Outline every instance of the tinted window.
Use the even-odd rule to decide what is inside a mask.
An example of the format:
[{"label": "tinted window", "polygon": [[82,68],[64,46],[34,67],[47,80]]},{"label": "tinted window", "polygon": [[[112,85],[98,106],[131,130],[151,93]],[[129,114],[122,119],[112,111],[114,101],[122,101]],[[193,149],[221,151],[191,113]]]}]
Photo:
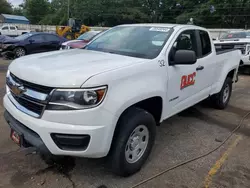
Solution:
[{"label": "tinted window", "polygon": [[16,28],[12,26],[10,26],[10,30],[15,30]]},{"label": "tinted window", "polygon": [[15,37],[15,39],[20,40],[24,40],[33,35],[30,33],[26,33],[17,37]]},{"label": "tinted window", "polygon": [[207,32],[205,31],[199,31],[200,38],[201,42],[202,52],[202,56],[204,56],[210,53],[211,53],[211,45],[210,38]]},{"label": "tinted window", "polygon": [[102,52],[118,54],[128,56],[152,59],[158,56],[164,46],[165,43],[171,34],[172,29],[165,27],[160,27],[138,26],[119,26],[111,29],[95,39],[94,41],[87,45],[85,49],[89,50],[102,51]]},{"label": "tinted window", "polygon": [[45,35],[46,40],[49,41],[60,41],[58,37],[54,35]]},{"label": "tinted window", "polygon": [[1,29],[3,30],[8,30],[8,26],[6,26]]},{"label": "tinted window", "polygon": [[35,42],[39,42],[44,40],[44,39],[43,35],[36,35],[31,37],[30,36],[29,40],[34,40]]},{"label": "tinted window", "polygon": [[174,44],[172,49],[170,53],[170,61],[172,61],[174,60],[174,56],[176,52],[176,51],[181,50],[191,50],[195,52],[197,56],[197,42],[196,37],[195,30],[188,30],[183,32],[178,36],[178,37]]}]

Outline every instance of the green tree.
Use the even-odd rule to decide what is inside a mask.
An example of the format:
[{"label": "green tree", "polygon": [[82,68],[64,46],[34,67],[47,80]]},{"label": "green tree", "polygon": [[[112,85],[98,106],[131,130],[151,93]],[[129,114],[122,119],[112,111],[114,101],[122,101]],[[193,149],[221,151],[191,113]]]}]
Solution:
[{"label": "green tree", "polygon": [[32,24],[38,24],[49,12],[50,8],[50,4],[48,0],[25,0],[24,5],[24,13],[28,19],[29,19]]},{"label": "green tree", "polygon": [[12,13],[14,15],[18,15],[23,16],[24,15],[24,11],[22,7],[14,7]]},{"label": "green tree", "polygon": [[9,3],[5,0],[0,0],[0,14],[3,13],[7,14],[11,14],[12,12],[12,7],[10,3]]}]

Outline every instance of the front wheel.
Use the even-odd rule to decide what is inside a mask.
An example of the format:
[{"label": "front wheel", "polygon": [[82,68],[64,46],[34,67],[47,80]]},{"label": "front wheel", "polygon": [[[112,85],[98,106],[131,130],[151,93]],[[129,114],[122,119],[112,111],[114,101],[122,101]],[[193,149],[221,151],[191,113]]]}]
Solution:
[{"label": "front wheel", "polygon": [[114,173],[120,176],[124,176],[125,177],[135,173],[140,170],[143,165],[146,161],[149,155],[154,144],[156,132],[156,124],[153,116],[145,110],[133,107],[128,110],[121,118],[118,124],[118,130],[114,136],[114,141],[113,146],[111,149],[112,165],[112,169]]},{"label": "front wheel", "polygon": [[227,106],[229,102],[231,96],[232,90],[232,83],[233,83],[231,78],[227,77],[224,83],[220,92],[211,97],[213,103],[215,107],[215,108],[220,109],[225,109]]},{"label": "front wheel", "polygon": [[25,49],[21,47],[18,47],[14,49],[14,53],[16,58],[18,58],[26,55],[26,50]]}]

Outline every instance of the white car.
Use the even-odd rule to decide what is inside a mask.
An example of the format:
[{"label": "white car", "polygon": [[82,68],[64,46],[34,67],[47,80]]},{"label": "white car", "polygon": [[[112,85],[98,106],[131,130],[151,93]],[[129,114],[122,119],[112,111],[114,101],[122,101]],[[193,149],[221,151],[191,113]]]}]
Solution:
[{"label": "white car", "polygon": [[27,33],[32,32],[29,30],[19,30],[16,26],[10,25],[3,25],[0,29],[0,35],[4,35],[14,37]]},{"label": "white car", "polygon": [[18,58],[11,63],[8,70],[6,81],[7,93],[4,98],[5,118],[11,128],[11,136],[14,142],[24,147],[35,147],[41,154],[47,162],[57,156],[71,156],[95,158],[110,156],[114,173],[123,176],[127,176],[140,170],[147,159],[154,144],[157,126],[164,120],[201,101],[210,97],[216,108],[225,109],[229,101],[232,90],[232,85],[236,80],[240,59],[240,50],[226,52],[221,51],[217,53],[207,30],[203,28],[191,25],[153,24],[134,24],[117,26],[109,30],[89,43],[86,49],[66,50],[39,54]]},{"label": "white car", "polygon": [[222,50],[222,51],[226,50],[237,49],[241,50],[241,66],[250,66],[250,31],[233,31],[223,35],[219,40],[214,41],[215,46],[218,51]]}]

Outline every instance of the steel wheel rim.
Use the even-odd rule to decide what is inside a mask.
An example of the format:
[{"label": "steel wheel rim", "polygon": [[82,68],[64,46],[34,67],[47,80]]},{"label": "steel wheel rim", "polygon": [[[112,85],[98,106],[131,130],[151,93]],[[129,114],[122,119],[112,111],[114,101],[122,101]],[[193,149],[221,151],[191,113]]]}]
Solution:
[{"label": "steel wheel rim", "polygon": [[144,125],[139,125],[134,129],[128,139],[125,149],[125,157],[127,162],[130,163],[135,163],[139,160],[140,160],[143,155],[144,154],[148,144],[149,138],[149,132],[148,128]]},{"label": "steel wheel rim", "polygon": [[226,103],[227,99],[228,100],[230,92],[230,88],[228,84],[227,84],[223,92],[223,103]]},{"label": "steel wheel rim", "polygon": [[25,55],[25,50],[21,48],[18,48],[16,51],[17,58],[18,57],[20,57]]}]

